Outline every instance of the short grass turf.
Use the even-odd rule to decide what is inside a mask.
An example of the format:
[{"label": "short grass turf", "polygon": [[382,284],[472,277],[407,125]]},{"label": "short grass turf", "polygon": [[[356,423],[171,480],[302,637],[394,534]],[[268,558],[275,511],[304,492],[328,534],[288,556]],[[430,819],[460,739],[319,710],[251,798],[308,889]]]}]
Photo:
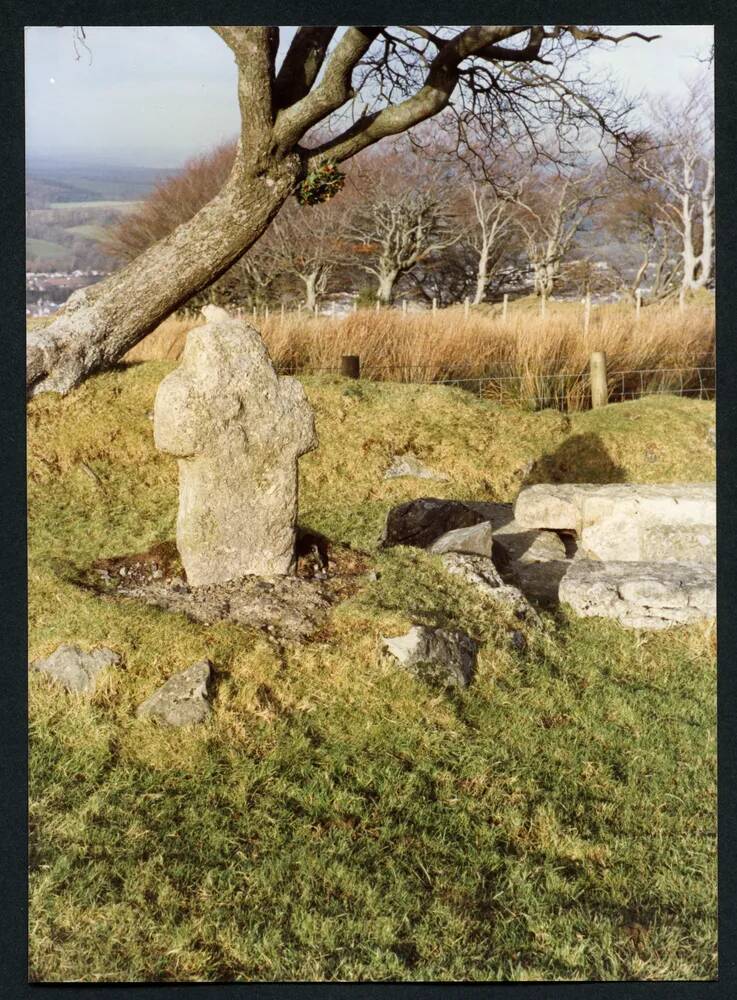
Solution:
[{"label": "short grass turf", "polygon": [[[422,494],[508,501],[526,481],[706,480],[714,477],[713,404],[662,396],[574,415],[503,409],[451,388],[380,385],[324,377],[303,380],[317,413],[320,448],[301,462],[301,523],[368,552],[379,575],[336,611],[314,642],[276,649],[259,634],[226,622],[206,627],[131,601],[105,602],[75,584],[78,572],[99,557],[135,552],[173,536],[177,493],[176,462],[154,450],[150,416],[156,387],[171,365],[151,363],[97,376],[64,399],[43,395],[29,404],[30,656],[46,655],[62,642],[109,646],[123,654],[124,669],[110,671],[90,701],[61,693],[40,676],[30,676],[31,976],[34,981],[710,979],[716,975],[715,638],[711,624],[651,635],[627,631],[608,621],[549,614],[521,653],[510,640],[512,623],[423,552],[402,548],[379,553],[375,541],[388,506]],[[476,681],[454,696],[424,686],[377,658],[378,637],[402,632],[413,622],[461,627],[482,641]],[[214,713],[204,726],[174,732],[134,718],[134,709],[163,679],[205,655],[214,663]],[[448,483],[381,479],[392,454],[408,449],[452,478]]]}]

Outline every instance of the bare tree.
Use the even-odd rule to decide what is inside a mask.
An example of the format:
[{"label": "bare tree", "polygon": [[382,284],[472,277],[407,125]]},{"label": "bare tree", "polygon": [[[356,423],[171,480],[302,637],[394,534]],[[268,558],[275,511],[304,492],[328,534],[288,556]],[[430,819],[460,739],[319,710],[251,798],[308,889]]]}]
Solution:
[{"label": "bare tree", "polygon": [[430,192],[413,192],[405,195],[381,198],[354,219],[350,231],[353,238],[357,240],[356,251],[359,255],[359,266],[377,278],[377,298],[384,306],[392,303],[396,281],[421,261],[426,260],[460,239],[437,195]]},{"label": "bare tree", "polygon": [[514,220],[524,236],[526,251],[533,274],[534,294],[544,297],[551,295],[560,276],[563,263],[594,203],[602,194],[593,171],[582,175],[564,176],[560,174],[549,176],[531,174],[512,191],[508,191],[505,197],[519,209]]},{"label": "bare tree", "polygon": [[326,291],[332,274],[345,258],[345,243],[341,236],[344,226],[342,210],[331,203],[318,206],[308,214],[296,208],[285,207],[271,227],[268,252],[273,268],[283,274],[295,277],[303,287],[306,309],[315,310],[319,299]]},{"label": "bare tree", "polygon": [[679,110],[665,104],[659,108],[660,134],[655,137],[655,147],[640,155],[636,162],[637,169],[650,183],[660,219],[671,231],[678,243],[682,261],[681,284],[683,292],[704,287],[712,280],[714,255],[715,173],[713,143],[713,105],[704,81],[700,80],[692,86],[685,104]]},{"label": "bare tree", "polygon": [[476,258],[476,274],[475,289],[472,301],[474,305],[480,304],[484,299],[492,274],[503,258],[504,246],[510,235],[513,227],[512,215],[509,202],[499,196],[489,184],[480,185],[473,181],[470,188],[475,225],[469,230],[465,240]]},{"label": "bare tree", "polygon": [[[46,328],[28,333],[26,385],[30,395],[44,390],[65,393],[92,372],[110,365],[184,302],[226,272],[264,233],[289,195],[294,192],[302,203],[316,203],[341,185],[338,164],[385,137],[399,134],[448,108],[493,122],[494,142],[502,142],[517,128],[564,128],[590,123],[621,134],[624,109],[608,95],[597,91],[569,66],[589,46],[616,42],[634,33],[614,37],[597,27],[573,25],[481,25],[463,28],[389,27],[299,27],[278,69],[279,28],[251,26],[217,26],[213,28],[236,59],[241,124],[235,161],[222,189],[191,218],[110,277],[71,296],[62,314]],[[314,128],[331,124],[331,139],[309,145]],[[340,121],[345,111],[353,121]]]}]

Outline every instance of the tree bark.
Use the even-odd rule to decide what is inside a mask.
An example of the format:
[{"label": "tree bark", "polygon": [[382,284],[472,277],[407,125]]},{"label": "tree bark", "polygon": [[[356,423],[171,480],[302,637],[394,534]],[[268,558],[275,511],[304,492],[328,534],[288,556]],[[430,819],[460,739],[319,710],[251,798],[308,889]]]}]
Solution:
[{"label": "tree bark", "polygon": [[238,160],[226,185],[217,196],[186,223],[100,284],[81,289],[70,297],[62,314],[46,328],[29,332],[27,346],[27,390],[30,396],[47,390],[65,394],[91,373],[108,367],[190,297],[221,275],[254,244],[271,222],[292,189],[301,167],[295,154],[272,166],[267,172],[253,175]]},{"label": "tree bark", "polygon": [[382,305],[390,305],[393,300],[393,292],[396,281],[398,277],[398,271],[391,271],[380,274],[377,294],[377,298]]}]

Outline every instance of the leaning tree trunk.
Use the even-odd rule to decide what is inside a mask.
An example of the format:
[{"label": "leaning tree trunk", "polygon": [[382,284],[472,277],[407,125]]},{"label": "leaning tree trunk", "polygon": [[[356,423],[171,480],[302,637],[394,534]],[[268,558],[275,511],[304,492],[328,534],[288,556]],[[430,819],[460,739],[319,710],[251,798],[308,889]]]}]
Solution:
[{"label": "leaning tree trunk", "polygon": [[65,394],[91,373],[110,366],[191,296],[215,281],[258,240],[292,190],[300,169],[298,156],[289,156],[259,173],[248,172],[238,162],[222,190],[189,221],[147,250],[120,271],[97,284],[73,293],[59,317],[46,328],[29,332],[27,343],[27,391],[30,396],[47,390]]},{"label": "leaning tree trunk", "polygon": [[473,305],[478,305],[482,303],[485,295],[487,285],[489,280],[488,275],[489,251],[488,245],[484,244],[480,252],[477,269],[475,293],[472,302]]},{"label": "leaning tree trunk", "polygon": [[317,305],[317,272],[300,275],[305,286],[305,305],[308,312],[314,312]]}]

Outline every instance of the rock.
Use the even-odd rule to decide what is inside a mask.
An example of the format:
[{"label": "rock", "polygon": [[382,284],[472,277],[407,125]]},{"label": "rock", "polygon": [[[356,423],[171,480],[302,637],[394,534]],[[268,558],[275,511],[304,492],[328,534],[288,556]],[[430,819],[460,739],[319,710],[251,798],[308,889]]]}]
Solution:
[{"label": "rock", "polygon": [[419,498],[394,507],[388,513],[384,529],[380,541],[381,546],[405,545],[426,548],[442,535],[459,528],[467,528],[487,519],[464,502],[431,498]]},{"label": "rock", "polygon": [[442,555],[442,562],[448,572],[459,577],[476,588],[486,597],[493,602],[510,608],[519,619],[535,623],[539,622],[539,617],[519,589],[504,582],[492,560],[487,557],[452,552]]},{"label": "rock", "polygon": [[207,304],[200,310],[207,323],[215,323],[223,321],[230,321],[232,318],[226,310],[213,304]]},{"label": "rock", "polygon": [[605,561],[625,561],[714,562],[716,549],[716,492],[714,483],[679,484],[613,484],[601,486],[590,484],[535,485],[522,491],[515,505],[515,519],[522,527],[576,531],[583,557]]},{"label": "rock", "polygon": [[431,544],[429,551],[434,554],[441,554],[451,552],[484,556],[491,559],[492,551],[492,526],[488,521],[484,521],[466,528],[457,528],[442,535]]},{"label": "rock", "polygon": [[529,599],[544,606],[553,606],[559,603],[559,592],[560,584],[572,564],[572,560],[558,559],[543,561],[533,561],[529,562],[519,561],[510,564],[508,568],[509,580]]},{"label": "rock", "polygon": [[259,333],[243,321],[221,319],[219,312],[217,320],[189,331],[180,366],[163,380],[157,393],[154,410],[154,435],[157,448],[178,457],[180,482],[177,546],[190,584],[196,586],[230,581],[248,575],[289,575],[295,568],[298,457],[316,446],[313,412],[297,379],[277,376]]},{"label": "rock", "polygon": [[714,617],[716,612],[716,568],[709,565],[644,562],[601,562],[582,560],[572,562],[560,585],[560,600],[570,605],[579,615],[614,618],[627,627],[651,629],[660,629]]},{"label": "rock", "polygon": [[515,561],[530,562],[566,558],[566,546],[554,531],[526,527],[515,520],[513,505],[509,503],[467,501],[466,505],[481,515],[490,522],[493,532],[493,557],[497,565],[502,568]]},{"label": "rock", "polygon": [[398,660],[400,664],[422,679],[447,686],[466,687],[474,677],[478,644],[464,632],[458,630],[413,626],[405,635],[391,638],[381,637],[382,648]]},{"label": "rock", "polygon": [[47,658],[34,661],[31,665],[31,669],[46,674],[68,691],[80,693],[92,693],[95,689],[98,675],[107,667],[120,665],[121,661],[120,655],[105,647],[88,653],[73,645],[62,644]]},{"label": "rock", "polygon": [[410,477],[442,481],[449,481],[450,477],[444,473],[435,471],[421,463],[411,451],[400,456],[396,455],[392,456],[392,464],[384,474],[384,480],[403,477]]},{"label": "rock", "polygon": [[171,726],[178,727],[203,722],[210,714],[211,710],[208,698],[207,687],[211,672],[210,663],[206,660],[202,660],[171,677],[136,709],[136,716],[140,718],[150,718]]}]

